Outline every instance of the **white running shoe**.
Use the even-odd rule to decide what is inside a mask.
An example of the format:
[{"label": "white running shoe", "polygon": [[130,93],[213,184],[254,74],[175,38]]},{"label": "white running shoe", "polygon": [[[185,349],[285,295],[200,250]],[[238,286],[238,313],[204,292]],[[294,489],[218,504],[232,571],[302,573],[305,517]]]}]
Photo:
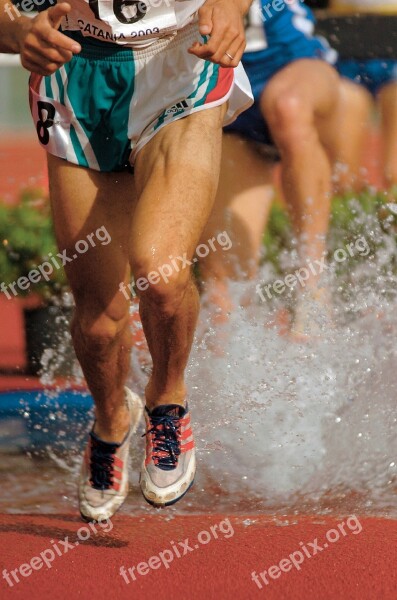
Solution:
[{"label": "white running shoe", "polygon": [[141,418],[143,405],[140,397],[125,387],[126,400],[131,414],[131,422],[130,429],[122,443],[111,443],[102,441],[92,430],[89,435],[89,439],[84,456],[79,483],[79,505],[82,518],[88,521],[103,521],[112,517],[121,506],[127,497],[129,486],[128,475],[129,451],[131,439]]},{"label": "white running shoe", "polygon": [[168,506],[173,504],[183,497],[193,484],[196,468],[195,447],[188,409],[178,405],[173,404],[158,406],[150,412],[145,408],[146,430],[146,456],[142,468],[140,478],[141,490],[147,502],[155,506]]}]

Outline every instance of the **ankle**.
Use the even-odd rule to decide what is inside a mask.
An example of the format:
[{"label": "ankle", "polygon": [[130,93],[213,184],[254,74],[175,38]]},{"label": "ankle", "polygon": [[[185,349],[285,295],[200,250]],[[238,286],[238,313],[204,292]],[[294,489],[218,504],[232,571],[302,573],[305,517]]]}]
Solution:
[{"label": "ankle", "polygon": [[112,442],[121,443],[129,431],[131,418],[128,408],[124,406],[108,411],[102,411],[96,410],[97,415],[93,430],[94,433],[102,440],[106,442]]},{"label": "ankle", "polygon": [[149,410],[151,410],[160,405],[176,404],[185,407],[187,391],[186,387],[184,383],[167,391],[157,391],[156,387],[150,380],[145,391],[146,401],[146,405]]}]

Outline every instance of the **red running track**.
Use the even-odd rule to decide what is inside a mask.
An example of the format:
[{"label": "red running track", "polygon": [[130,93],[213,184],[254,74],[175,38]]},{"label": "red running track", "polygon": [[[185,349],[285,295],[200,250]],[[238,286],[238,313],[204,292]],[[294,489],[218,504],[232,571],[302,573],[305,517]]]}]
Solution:
[{"label": "red running track", "polygon": [[[218,539],[211,538],[206,544],[198,544],[198,540],[206,542],[212,526],[219,525],[226,517],[222,515],[198,516],[181,516],[167,521],[158,516],[149,517],[117,516],[113,519],[113,530],[106,532],[100,531],[73,548],[60,544],[66,538],[74,546],[79,528],[84,525],[74,515],[58,516],[1,515],[0,519],[1,569],[10,572],[57,545],[61,555],[56,554],[49,570],[44,563],[37,571],[22,566],[25,577],[16,573],[19,583],[11,578],[12,588],[2,576],[0,583],[0,597],[24,600],[102,599],[177,600],[241,599],[294,600],[320,599],[325,600],[395,600],[397,585],[396,564],[397,522],[371,518],[358,519],[363,531],[355,534],[345,526],[347,534],[321,551],[313,549],[308,542],[324,546],[328,531],[347,519],[323,518],[300,518],[297,524],[279,527],[267,517],[252,517],[254,524],[247,526],[243,524],[244,517],[231,517],[232,530],[227,523],[222,526],[228,538],[219,533]],[[262,589],[252,580],[252,572],[261,573],[301,549],[300,542],[304,544],[311,557],[304,560],[298,571],[292,564],[289,572],[270,570],[275,579],[266,574]],[[183,556],[173,559],[167,570],[161,561],[152,559],[155,570],[140,564],[168,549],[171,554],[173,542]],[[129,584],[120,575],[120,566],[125,566]],[[133,581],[127,569],[135,566]],[[88,537],[87,530],[80,533],[80,537]],[[284,561],[283,568],[287,570],[290,566]],[[351,529],[358,532],[357,522]],[[183,544],[186,539],[191,551]],[[337,535],[328,533],[333,540]],[[296,563],[301,558],[295,554]],[[49,551],[45,556],[51,559]]]}]

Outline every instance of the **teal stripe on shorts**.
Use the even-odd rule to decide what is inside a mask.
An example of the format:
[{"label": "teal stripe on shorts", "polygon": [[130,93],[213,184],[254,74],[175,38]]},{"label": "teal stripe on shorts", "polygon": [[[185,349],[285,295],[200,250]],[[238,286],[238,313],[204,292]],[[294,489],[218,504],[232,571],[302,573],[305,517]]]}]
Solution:
[{"label": "teal stripe on shorts", "polygon": [[[130,143],[128,137],[128,127],[131,111],[130,106],[135,87],[135,64],[132,58],[132,53],[128,53],[130,60],[121,61],[107,60],[94,60],[80,56],[75,56],[66,69],[67,78],[65,94],[79,126],[75,131],[73,145],[77,154],[83,152],[87,166],[94,168],[97,161],[100,171],[116,171],[125,168],[130,154]],[[90,93],[84,93],[85,88]]]},{"label": "teal stripe on shorts", "polygon": [[70,137],[75,154],[79,165],[88,168],[89,166],[82,147],[78,138],[75,130],[73,126],[71,126],[70,129]]},{"label": "teal stripe on shorts", "polygon": [[54,95],[52,90],[51,81],[52,76],[47,76],[43,79],[45,79],[45,91],[47,98],[54,99]]},{"label": "teal stripe on shorts", "polygon": [[[218,83],[219,77],[219,65],[212,65],[214,68],[213,72],[209,80],[207,89],[203,97],[199,101],[195,102],[195,106],[203,106],[206,102],[208,96],[216,87]],[[209,68],[207,68],[207,72],[206,73],[208,77],[208,72]]]},{"label": "teal stripe on shorts", "polygon": [[56,71],[55,75],[59,90],[59,101],[62,103],[60,104],[64,104],[64,95],[65,97],[64,90],[64,86],[61,75],[60,70]]}]

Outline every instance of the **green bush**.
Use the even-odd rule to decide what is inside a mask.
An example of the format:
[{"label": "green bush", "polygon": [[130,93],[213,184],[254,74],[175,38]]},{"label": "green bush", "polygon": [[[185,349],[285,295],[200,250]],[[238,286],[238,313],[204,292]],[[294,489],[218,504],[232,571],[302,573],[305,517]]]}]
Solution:
[{"label": "green bush", "polygon": [[[52,255],[57,256],[57,249],[48,202],[40,197],[37,192],[25,192],[17,205],[0,204],[0,279],[7,285],[16,281],[21,277],[26,277],[31,270],[35,269]],[[26,295],[33,291],[48,300],[55,295],[60,295],[67,285],[66,277],[63,269],[54,269],[48,282],[43,279],[38,283],[33,284],[25,292],[17,288],[20,295]]]},{"label": "green bush", "polygon": [[[375,253],[384,243],[386,235],[395,237],[397,244],[397,190],[386,193],[369,189],[359,193],[351,193],[335,196],[332,201],[330,228],[328,238],[329,259],[337,249],[344,247],[361,236],[365,237],[371,249],[371,253]],[[283,271],[280,261],[281,252],[291,250],[291,244],[294,234],[290,218],[286,209],[280,202],[275,202],[271,208],[269,220],[263,239],[265,252],[264,259],[272,263],[277,273],[282,273]],[[357,256],[348,260],[337,268],[341,270],[350,270],[352,261],[365,260],[361,257]],[[396,259],[391,259],[392,263],[387,266],[397,269],[397,265],[393,265]]]}]

